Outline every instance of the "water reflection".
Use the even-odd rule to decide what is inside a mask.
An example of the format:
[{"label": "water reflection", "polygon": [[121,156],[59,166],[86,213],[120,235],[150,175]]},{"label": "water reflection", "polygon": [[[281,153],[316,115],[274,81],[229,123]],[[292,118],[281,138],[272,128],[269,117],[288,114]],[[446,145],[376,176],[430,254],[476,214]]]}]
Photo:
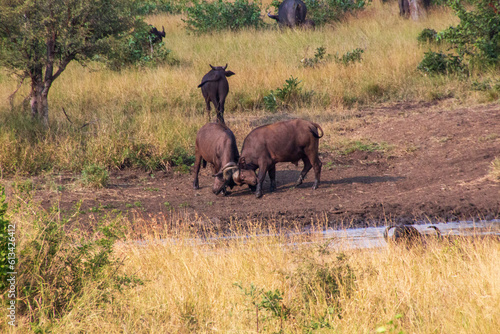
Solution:
[{"label": "water reflection", "polygon": [[[386,226],[376,227],[360,228],[341,230],[328,229],[317,233],[321,233],[325,239],[331,238],[335,241],[330,245],[334,248],[342,249],[347,248],[372,248],[381,247],[386,245],[383,235]],[[476,236],[495,235],[500,237],[500,220],[492,220],[490,221],[464,221],[444,223],[428,224],[416,224],[412,225],[423,235],[436,235],[436,231],[428,226],[436,226],[441,232],[442,236]],[[391,236],[391,230],[388,235]]]}]

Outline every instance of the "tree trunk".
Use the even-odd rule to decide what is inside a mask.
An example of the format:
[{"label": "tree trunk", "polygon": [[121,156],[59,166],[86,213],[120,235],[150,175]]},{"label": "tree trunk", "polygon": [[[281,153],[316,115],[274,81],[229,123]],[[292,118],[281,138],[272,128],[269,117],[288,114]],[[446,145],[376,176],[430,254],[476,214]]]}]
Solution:
[{"label": "tree trunk", "polygon": [[410,13],[411,18],[416,21],[426,18],[426,8],[424,2],[424,0],[408,0],[409,3]]}]

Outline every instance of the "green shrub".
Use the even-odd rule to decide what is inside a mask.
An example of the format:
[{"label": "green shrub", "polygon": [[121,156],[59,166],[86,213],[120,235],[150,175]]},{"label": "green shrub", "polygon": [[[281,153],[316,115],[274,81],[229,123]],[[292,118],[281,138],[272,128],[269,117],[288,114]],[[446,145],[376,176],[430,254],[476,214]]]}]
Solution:
[{"label": "green shrub", "polygon": [[181,13],[186,8],[190,1],[191,0],[134,0],[134,9],[137,14],[142,15],[154,14],[164,12],[164,13],[177,14]]},{"label": "green shrub", "polygon": [[313,58],[305,58],[301,60],[301,64],[302,63],[304,67],[314,67],[319,64],[324,62],[330,58],[330,55],[326,55],[326,48],[322,46],[317,48],[315,54]]},{"label": "green shrub", "polygon": [[364,50],[360,48],[356,48],[355,50],[349,51],[345,54],[340,57],[339,57],[337,53],[334,57],[336,62],[345,65],[347,65],[354,62],[360,62],[362,58],[361,56],[364,51]]},{"label": "green shrub", "polygon": [[500,65],[500,16],[497,11],[500,10],[500,4],[496,3],[490,0],[470,0],[473,10],[468,10],[471,6],[464,6],[463,1],[450,1],[450,5],[460,19],[460,23],[455,27],[452,26],[438,34],[437,39],[449,43],[461,59],[480,66],[489,65]]},{"label": "green shrub", "polygon": [[131,276],[117,276],[116,272],[123,263],[113,258],[113,245],[118,238],[116,225],[98,226],[93,238],[82,238],[80,233],[66,232],[65,223],[56,221],[48,216],[41,216],[36,218],[31,231],[25,231],[24,240],[19,255],[19,300],[23,300],[18,307],[20,314],[28,317],[33,326],[43,319],[52,319],[61,317],[72,309],[75,301],[85,293],[86,287],[90,284],[96,294],[96,306],[108,302],[112,291],[123,286],[143,283]]},{"label": "green shrub", "polygon": [[99,58],[95,59],[104,61],[108,67],[114,70],[120,70],[129,66],[135,65],[140,66],[153,66],[166,63],[173,65],[179,62],[170,54],[173,52],[165,47],[165,41],[153,45],[151,42],[152,35],[150,33],[151,26],[141,20],[137,20],[134,29],[130,34],[119,39],[111,39],[109,49],[106,53],[107,57],[103,59]]},{"label": "green shrub", "polygon": [[234,3],[219,0],[212,2],[208,2],[204,0],[200,2],[196,0],[193,6],[186,9],[187,17],[186,22],[188,30],[198,33],[204,33],[229,29],[230,30],[236,30],[248,27],[261,28],[264,24],[260,14],[260,8],[257,3],[246,0],[235,0]]},{"label": "green shrub", "polygon": [[106,187],[109,179],[109,175],[106,169],[95,164],[93,164],[84,168],[82,172],[82,184],[89,187],[96,188],[101,188]]},{"label": "green shrub", "polygon": [[421,32],[417,37],[417,41],[422,44],[427,43],[437,42],[437,31],[433,29],[426,28],[421,31]]},{"label": "green shrub", "polygon": [[440,74],[463,73],[467,73],[467,69],[462,63],[461,57],[450,54],[446,55],[445,54],[431,51],[425,53],[423,59],[418,66],[417,69],[423,72],[431,74]]},{"label": "green shrub", "polygon": [[266,109],[270,111],[275,111],[279,107],[287,107],[291,104],[299,104],[309,102],[314,92],[302,92],[302,87],[299,86],[301,82],[298,79],[291,76],[285,83],[282,88],[277,88],[275,91],[271,90],[269,95],[263,97],[263,102]]},{"label": "green shrub", "polygon": [[[364,9],[370,0],[303,0],[307,8],[307,14],[306,18],[313,20],[316,26],[319,26],[341,20],[348,13],[352,13]],[[275,8],[275,12],[278,13],[278,8],[282,1],[277,0],[273,0],[270,6]]]}]

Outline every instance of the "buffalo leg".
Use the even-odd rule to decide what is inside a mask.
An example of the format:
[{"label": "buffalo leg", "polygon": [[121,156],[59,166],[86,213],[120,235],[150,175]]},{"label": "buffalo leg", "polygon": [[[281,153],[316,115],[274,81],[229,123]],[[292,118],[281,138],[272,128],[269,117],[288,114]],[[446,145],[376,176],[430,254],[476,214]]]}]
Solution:
[{"label": "buffalo leg", "polygon": [[259,165],[258,181],[257,185],[256,192],[255,191],[256,198],[260,198],[263,196],[263,192],[262,188],[263,184],[267,171],[268,165],[266,164],[264,165]]},{"label": "buffalo leg", "polygon": [[317,189],[319,185],[320,181],[321,170],[322,166],[322,162],[318,158],[314,164],[313,167],[314,167],[315,177],[315,181],[313,185],[313,189]]},{"label": "buffalo leg", "polygon": [[206,108],[207,118],[207,122],[210,122],[210,111],[211,113],[210,99],[207,98],[205,101],[206,101]]},{"label": "buffalo leg", "polygon": [[306,152],[308,159],[311,163],[315,173],[315,180],[313,185],[313,189],[317,189],[319,185],[320,181],[320,177],[321,173],[322,163],[319,158],[317,152],[317,148],[316,148],[311,152]]},{"label": "buffalo leg", "polygon": [[225,124],[224,117],[223,118],[224,112],[224,110],[225,98],[220,100],[219,105],[217,109],[217,121],[220,123]]},{"label": "buffalo leg", "polygon": [[272,192],[276,190],[276,169],[274,164],[273,166],[269,168],[268,172],[270,180],[270,192]]},{"label": "buffalo leg", "polygon": [[199,181],[198,176],[202,159],[201,155],[196,154],[194,166],[194,176],[193,187],[195,190],[199,189]]},{"label": "buffalo leg", "polygon": [[312,167],[312,165],[308,157],[306,155],[302,160],[304,164],[304,167],[296,183],[296,187],[297,186],[301,185],[307,174]]}]

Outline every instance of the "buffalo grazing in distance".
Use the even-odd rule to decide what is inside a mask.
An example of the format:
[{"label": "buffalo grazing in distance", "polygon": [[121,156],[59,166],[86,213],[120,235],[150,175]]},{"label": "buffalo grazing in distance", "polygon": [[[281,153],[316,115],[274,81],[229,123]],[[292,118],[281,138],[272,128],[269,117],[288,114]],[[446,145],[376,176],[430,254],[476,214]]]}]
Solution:
[{"label": "buffalo grazing in distance", "polygon": [[[383,237],[387,243],[392,242],[396,244],[405,244],[407,247],[419,244],[425,244],[424,236],[413,226],[409,225],[393,225],[388,227],[384,230]],[[443,239],[440,230],[435,226],[429,226],[429,228],[436,230],[436,237],[439,239]],[[392,237],[389,237],[388,232],[394,228],[394,231]]]},{"label": "buffalo grazing in distance", "polygon": [[162,25],[162,29],[161,33],[156,27],[152,26],[151,26],[152,27],[149,32],[150,33],[151,43],[152,44],[156,44],[163,41],[162,40],[166,35],[164,27]]},{"label": "buffalo grazing in distance", "polygon": [[210,102],[213,103],[217,111],[217,121],[224,124],[224,106],[227,95],[229,91],[229,86],[227,78],[235,74],[233,71],[226,71],[228,65],[227,64],[223,67],[218,66],[216,67],[210,65],[211,69],[202,79],[202,83],[197,86],[201,89],[205,101],[208,120],[210,120]]},{"label": "buffalo grazing in distance", "polygon": [[[255,194],[258,199],[263,195],[262,185],[267,172],[271,180],[270,191],[274,191],[276,187],[276,172],[275,165],[279,162],[291,162],[297,165],[299,160],[303,161],[304,167],[296,183],[296,186],[300,185],[311,168],[314,168],[315,178],[313,189],[317,188],[319,184],[322,164],[318,155],[319,138],[323,137],[323,130],[318,124],[300,119],[283,121],[272,124],[259,127],[251,131],[244,140],[239,163],[239,168],[244,169],[254,170],[259,169],[257,186]],[[321,136],[317,131],[321,129]]]},{"label": "buffalo grazing in distance", "polygon": [[198,176],[201,164],[205,167],[207,162],[213,165],[213,175],[215,179],[212,191],[216,196],[222,191],[226,196],[226,186],[232,188],[236,185],[248,184],[251,188],[255,186],[257,182],[257,178],[254,171],[240,169],[237,164],[239,157],[236,141],[234,134],[226,125],[219,123],[206,123],[197,133],[195,148],[194,178],[193,189],[199,189],[199,183]]},{"label": "buffalo grazing in distance", "polygon": [[314,22],[306,19],[307,8],[304,2],[300,0],[284,0],[278,8],[278,15],[271,15],[269,11],[268,17],[277,21],[280,27],[290,27],[292,28],[297,26],[314,27]]}]

